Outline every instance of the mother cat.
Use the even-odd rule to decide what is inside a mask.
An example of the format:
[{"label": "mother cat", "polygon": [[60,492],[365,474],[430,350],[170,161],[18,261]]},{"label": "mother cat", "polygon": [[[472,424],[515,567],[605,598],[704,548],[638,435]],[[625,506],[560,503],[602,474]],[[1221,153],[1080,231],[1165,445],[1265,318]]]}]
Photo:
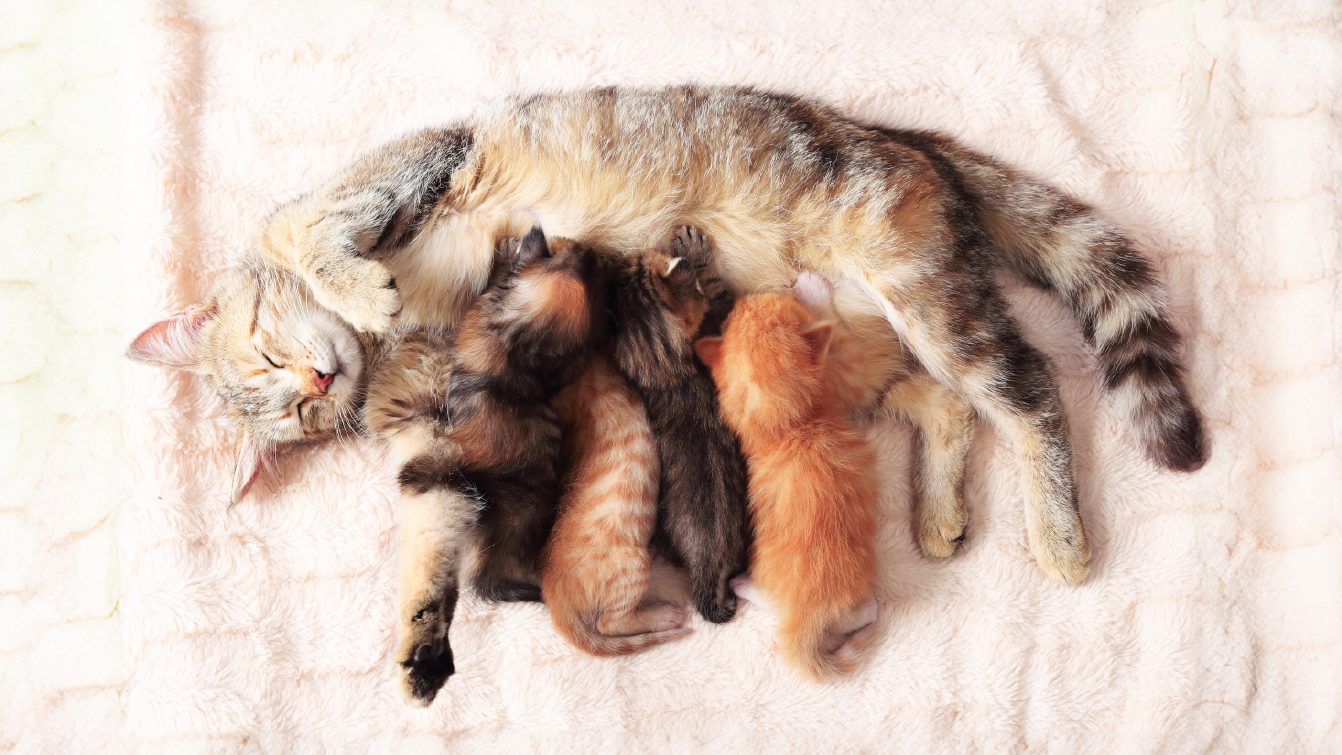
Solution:
[{"label": "mother cat", "polygon": [[[861,126],[814,102],[746,89],[687,86],[652,90],[609,88],[512,100],[464,125],[421,131],[369,153],[315,191],[280,209],[266,222],[258,252],[307,280],[317,300],[363,331],[384,331],[397,319],[411,325],[454,324],[487,283],[495,238],[534,224],[608,252],[649,247],[681,223],[695,225],[717,240],[717,268],[736,291],[787,287],[800,268],[813,268],[835,282],[836,304],[858,336],[898,355],[900,338],[927,371],[1013,439],[1022,466],[1030,547],[1043,571],[1062,584],[1086,577],[1091,551],[1078,514],[1067,425],[1045,358],[1020,338],[994,281],[994,267],[1007,266],[1067,300],[1097,352],[1108,388],[1121,391],[1149,456],[1172,469],[1195,470],[1206,460],[1201,424],[1183,382],[1176,334],[1150,267],[1118,230],[1079,203],[937,136]],[[876,376],[870,394],[879,401],[889,376]]]}]

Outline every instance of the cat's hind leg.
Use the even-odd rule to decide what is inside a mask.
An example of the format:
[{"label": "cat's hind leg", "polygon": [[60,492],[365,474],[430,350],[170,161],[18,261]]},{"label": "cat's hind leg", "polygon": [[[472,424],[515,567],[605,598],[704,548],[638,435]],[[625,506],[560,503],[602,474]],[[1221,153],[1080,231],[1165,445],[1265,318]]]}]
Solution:
[{"label": "cat's hind leg", "polygon": [[[1011,438],[1016,449],[1025,486],[1025,516],[1031,551],[1042,571],[1060,584],[1076,584],[1088,575],[1091,550],[1080,518],[1072,465],[1072,453],[1066,418],[1045,357],[1023,340],[1006,311],[1004,302],[988,278],[951,270],[873,292],[904,341],[933,376],[949,387]],[[941,306],[929,307],[927,302],[939,302]]]},{"label": "cat's hind leg", "polygon": [[963,538],[968,518],[963,493],[967,455],[974,436],[975,420],[974,410],[958,396],[921,370],[911,374],[891,387],[884,400],[884,406],[914,423],[918,429],[918,460],[915,483],[916,535],[921,549],[929,558],[949,557]]}]

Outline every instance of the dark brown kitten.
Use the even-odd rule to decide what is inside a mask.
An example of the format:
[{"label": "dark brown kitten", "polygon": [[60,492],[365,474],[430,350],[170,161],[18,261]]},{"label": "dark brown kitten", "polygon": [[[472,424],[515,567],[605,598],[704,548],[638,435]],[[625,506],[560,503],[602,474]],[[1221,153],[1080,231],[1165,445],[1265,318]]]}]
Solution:
[{"label": "dark brown kitten", "polygon": [[710,291],[716,308],[713,312],[694,272],[695,261],[706,258],[706,241],[691,229],[680,229],[669,248],[674,257],[655,251],[632,255],[615,264],[611,287],[615,316],[615,352],[619,368],[641,396],[661,457],[659,532],[689,572],[695,607],[706,620],[718,623],[729,621],[736,612],[736,598],[727,581],[745,570],[747,553],[746,468],[737,439],[721,418],[712,377],[694,355],[693,344],[705,321],[721,322],[732,298],[720,291]]}]

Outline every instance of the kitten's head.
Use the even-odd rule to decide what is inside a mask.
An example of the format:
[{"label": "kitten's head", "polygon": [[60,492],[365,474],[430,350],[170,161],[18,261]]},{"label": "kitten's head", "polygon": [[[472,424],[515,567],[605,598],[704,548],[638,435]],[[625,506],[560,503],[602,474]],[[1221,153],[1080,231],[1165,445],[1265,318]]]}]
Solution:
[{"label": "kitten's head", "polygon": [[677,374],[693,367],[693,342],[705,315],[707,303],[690,261],[683,257],[669,257],[655,250],[630,255],[619,261],[615,281],[617,358],[624,373],[654,382],[657,375],[669,373]]},{"label": "kitten's head", "polygon": [[245,495],[263,462],[288,445],[326,438],[355,424],[361,391],[366,356],[352,328],[333,313],[317,304],[304,283],[288,273],[249,264],[230,272],[201,303],[150,326],[134,340],[126,353],[133,361],[199,373],[218,391],[238,432],[237,457],[232,494],[234,503]]},{"label": "kitten's head", "polygon": [[740,432],[753,426],[765,432],[784,432],[795,423],[811,416],[824,389],[823,370],[834,327],[832,323],[817,324],[808,309],[791,296],[778,293],[763,293],[740,298],[726,320],[721,337],[700,339],[695,345],[696,352],[709,368],[719,389],[720,404],[726,420]]},{"label": "kitten's head", "polygon": [[574,350],[587,347],[604,333],[606,327],[605,302],[606,285],[600,261],[592,250],[568,239],[558,238],[548,241],[538,226],[522,238],[505,240],[501,247],[502,262],[507,268],[499,292],[500,322],[513,323],[540,339],[537,348],[540,354],[560,358]]}]

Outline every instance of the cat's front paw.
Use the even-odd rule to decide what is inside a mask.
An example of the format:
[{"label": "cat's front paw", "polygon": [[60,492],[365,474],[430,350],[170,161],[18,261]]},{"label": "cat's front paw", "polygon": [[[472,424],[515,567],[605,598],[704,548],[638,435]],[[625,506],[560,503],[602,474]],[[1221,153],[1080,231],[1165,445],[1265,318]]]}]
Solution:
[{"label": "cat's front paw", "polygon": [[313,291],[320,303],[341,317],[357,330],[364,332],[383,333],[390,329],[394,318],[401,311],[402,303],[394,278],[385,266],[372,260],[351,259],[335,270],[323,270]]},{"label": "cat's front paw", "polygon": [[401,661],[400,689],[403,697],[408,703],[417,707],[427,707],[448,679],[455,671],[453,654],[445,637],[433,641],[419,644],[409,653],[409,657]]}]

